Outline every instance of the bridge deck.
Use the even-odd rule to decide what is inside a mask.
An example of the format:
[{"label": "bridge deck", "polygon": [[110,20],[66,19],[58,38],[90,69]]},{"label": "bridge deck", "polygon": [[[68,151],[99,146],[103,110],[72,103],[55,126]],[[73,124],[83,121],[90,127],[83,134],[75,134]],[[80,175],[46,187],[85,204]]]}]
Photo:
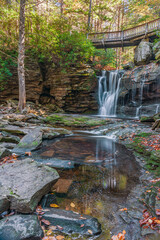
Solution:
[{"label": "bridge deck", "polygon": [[141,40],[146,37],[153,39],[156,37],[156,31],[159,30],[160,30],[160,18],[155,20],[154,20],[144,24],[128,29],[121,31],[94,33],[90,33],[88,36],[88,37],[93,43],[96,48],[110,48],[121,47],[134,46],[138,45]]}]

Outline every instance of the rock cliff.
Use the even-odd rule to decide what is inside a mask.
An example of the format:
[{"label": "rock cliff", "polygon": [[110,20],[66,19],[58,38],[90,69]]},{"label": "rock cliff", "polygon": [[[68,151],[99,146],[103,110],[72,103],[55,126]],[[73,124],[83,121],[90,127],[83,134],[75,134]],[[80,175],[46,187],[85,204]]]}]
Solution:
[{"label": "rock cliff", "polygon": [[[38,63],[33,60],[26,63],[26,89],[27,101],[32,101],[38,103],[47,104],[54,110],[77,113],[90,112],[97,111],[98,107],[96,97],[97,85],[97,81],[94,70],[93,71],[89,65],[84,65],[78,68],[73,68],[67,73],[62,73],[59,69],[55,69],[51,64]],[[4,91],[0,90],[0,102],[10,99],[18,100],[18,80],[17,71],[16,67],[11,69],[12,74],[11,78],[7,79],[7,84],[4,85]]]},{"label": "rock cliff", "polygon": [[142,66],[137,67],[131,70],[126,71],[122,78],[121,83],[121,90],[120,88],[118,103],[119,101],[118,113],[128,114],[135,117],[138,107],[141,112],[144,112],[141,114],[155,114],[158,109],[157,109],[160,104],[160,64],[154,63],[150,63],[150,64]]}]

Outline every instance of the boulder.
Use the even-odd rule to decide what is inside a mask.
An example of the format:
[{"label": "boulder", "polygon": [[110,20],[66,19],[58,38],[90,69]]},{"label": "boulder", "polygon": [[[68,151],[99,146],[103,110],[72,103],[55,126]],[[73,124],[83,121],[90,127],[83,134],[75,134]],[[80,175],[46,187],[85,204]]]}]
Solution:
[{"label": "boulder", "polygon": [[41,128],[38,127],[33,130],[31,130],[28,134],[23,137],[19,143],[16,148],[15,148],[12,150],[16,153],[20,153],[29,152],[38,148],[39,148],[42,142],[42,133]]},{"label": "boulder", "polygon": [[[14,209],[19,212],[24,213],[29,213],[33,211],[42,197],[49,192],[52,186],[56,181],[59,177],[57,171],[50,167],[39,164],[31,159],[27,159],[20,161],[17,160],[13,163],[7,163],[1,166],[0,167],[0,196],[2,196],[6,199],[9,199],[10,203],[10,209]],[[4,206],[0,211],[1,213],[4,209]]]},{"label": "boulder", "polygon": [[5,147],[1,147],[0,145],[0,159],[5,157],[11,155],[11,152],[7,149]]},{"label": "boulder", "polygon": [[12,215],[14,216],[7,217],[2,220],[0,220],[0,240],[41,240],[43,237],[44,236],[43,231],[39,223],[38,219],[36,215]]},{"label": "boulder", "polygon": [[144,65],[149,63],[153,58],[153,54],[152,43],[148,42],[144,40],[142,40],[139,45],[135,48],[134,57],[134,61],[135,65],[139,66],[140,65]]},{"label": "boulder", "polygon": [[70,211],[68,211],[60,209],[53,208],[46,212],[43,216],[44,219],[49,220],[50,224],[55,226],[59,226],[61,227],[56,229],[64,233],[69,234],[74,233],[78,233],[83,235],[87,235],[91,236],[92,235],[96,235],[101,233],[101,226],[97,219],[87,215],[83,215]]}]

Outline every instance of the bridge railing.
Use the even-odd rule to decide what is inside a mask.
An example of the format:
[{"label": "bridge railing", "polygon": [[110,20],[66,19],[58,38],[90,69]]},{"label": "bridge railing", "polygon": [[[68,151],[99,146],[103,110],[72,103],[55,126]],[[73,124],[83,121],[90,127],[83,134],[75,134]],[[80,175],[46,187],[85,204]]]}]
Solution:
[{"label": "bridge railing", "polygon": [[109,41],[107,42],[116,41],[121,41],[131,39],[137,36],[137,37],[142,35],[146,35],[155,31],[156,30],[160,30],[160,18],[155,20],[154,20],[132,28],[124,30],[125,31],[119,31],[95,33],[91,33],[88,35],[89,39],[93,41],[93,42],[98,41]]}]

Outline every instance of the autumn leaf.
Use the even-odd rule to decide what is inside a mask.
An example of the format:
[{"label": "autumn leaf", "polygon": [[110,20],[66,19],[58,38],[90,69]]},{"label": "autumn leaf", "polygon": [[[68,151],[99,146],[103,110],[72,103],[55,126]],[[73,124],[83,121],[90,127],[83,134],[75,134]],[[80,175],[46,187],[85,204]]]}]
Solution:
[{"label": "autumn leaf", "polygon": [[58,228],[55,226],[49,226],[49,228],[50,230],[54,231]]},{"label": "autumn leaf", "polygon": [[43,219],[40,221],[47,225],[50,225],[51,224],[48,220],[44,219]]},{"label": "autumn leaf", "polygon": [[43,240],[56,240],[56,238],[52,236],[47,236],[43,238],[41,239]]},{"label": "autumn leaf", "polygon": [[84,227],[84,224],[83,224],[79,227]]},{"label": "autumn leaf", "polygon": [[122,208],[124,209],[120,209],[119,211],[127,211],[129,209],[126,208]]},{"label": "autumn leaf", "polygon": [[76,204],[72,203],[69,205],[74,208],[76,206],[74,205]]},{"label": "autumn leaf", "polygon": [[156,209],[156,215],[160,216],[160,209]]},{"label": "autumn leaf", "polygon": [[52,230],[50,229],[49,229],[46,234],[48,236],[52,234]]},{"label": "autumn leaf", "polygon": [[159,181],[160,181],[160,178],[156,179],[150,180],[150,182],[155,183]]},{"label": "autumn leaf", "polygon": [[60,207],[56,204],[50,204],[50,207],[54,208],[58,208]]},{"label": "autumn leaf", "polygon": [[63,230],[63,227],[62,227],[58,225],[57,226],[59,230]]},{"label": "autumn leaf", "polygon": [[155,223],[160,224],[160,220],[155,220]]},{"label": "autumn leaf", "polygon": [[64,236],[60,235],[56,236],[56,239],[59,240],[63,240],[64,238]]},{"label": "autumn leaf", "polygon": [[93,234],[92,230],[88,230],[88,233],[92,235]]},{"label": "autumn leaf", "polygon": [[32,155],[31,152],[25,152],[25,155],[31,156]]},{"label": "autumn leaf", "polygon": [[112,236],[111,240],[125,240],[125,236],[126,232],[124,229],[123,232],[118,234],[119,235],[116,235]]}]

